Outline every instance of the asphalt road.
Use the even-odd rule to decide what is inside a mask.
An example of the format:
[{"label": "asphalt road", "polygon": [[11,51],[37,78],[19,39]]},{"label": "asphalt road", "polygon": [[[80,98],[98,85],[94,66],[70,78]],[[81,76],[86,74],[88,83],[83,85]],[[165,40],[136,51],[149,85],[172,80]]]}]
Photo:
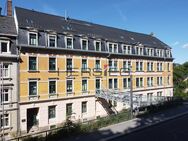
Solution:
[{"label": "asphalt road", "polygon": [[164,123],[161,123],[157,125],[150,127],[147,128],[136,132],[131,133],[112,140],[113,141],[188,141],[188,115],[175,119],[171,120]]}]

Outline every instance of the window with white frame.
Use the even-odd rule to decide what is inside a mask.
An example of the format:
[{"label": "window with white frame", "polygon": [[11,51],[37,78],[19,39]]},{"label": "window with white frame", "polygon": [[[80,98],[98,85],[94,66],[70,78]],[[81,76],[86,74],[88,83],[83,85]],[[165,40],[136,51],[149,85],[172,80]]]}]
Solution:
[{"label": "window with white frame", "polygon": [[0,66],[2,67],[1,70],[2,68],[2,73],[0,73],[0,77],[5,78],[9,78],[10,76],[10,64],[6,63],[2,63],[4,64]]},{"label": "window with white frame", "polygon": [[8,41],[0,40],[0,53],[10,53],[10,42]]},{"label": "window with white frame", "polygon": [[123,61],[123,70],[125,71],[129,71],[131,68],[131,61]]},{"label": "window with white frame", "polygon": [[69,79],[67,80],[66,81],[66,87],[67,93],[72,93],[73,91],[73,80]]},{"label": "window with white frame", "polygon": [[1,128],[5,127],[9,127],[10,125],[9,121],[10,123],[9,118],[9,114],[1,114],[0,116],[1,120],[0,124]]},{"label": "window with white frame", "polygon": [[85,113],[87,113],[87,102],[85,101],[83,102],[82,103],[82,114]]},{"label": "window with white frame", "polygon": [[109,70],[112,71],[117,71],[118,69],[118,61],[116,60],[109,60]]},{"label": "window with white frame", "polygon": [[166,57],[170,58],[171,56],[171,50],[166,50]]},{"label": "window with white frame", "polygon": [[82,71],[87,71],[87,59],[82,59]]},{"label": "window with white frame", "polygon": [[170,63],[167,63],[167,71],[170,71]]},{"label": "window with white frame", "polygon": [[88,40],[86,39],[81,39],[81,44],[82,50],[88,50]]},{"label": "window with white frame", "polygon": [[156,49],[156,55],[159,57],[164,57],[164,50],[160,49]]},{"label": "window with white frame", "polygon": [[51,71],[55,71],[56,69],[56,58],[52,57],[54,58],[49,58],[49,70]]},{"label": "window with white frame", "polygon": [[132,54],[132,47],[129,45],[123,45],[123,53],[126,54]]},{"label": "window with white frame", "polygon": [[55,35],[48,35],[48,47],[57,47],[57,36]]},{"label": "window with white frame", "polygon": [[123,78],[123,88],[126,89],[130,88],[130,78]]},{"label": "window with white frame", "polygon": [[72,106],[73,104],[72,103],[68,103],[67,105],[66,103],[66,116],[71,116],[73,112]]},{"label": "window with white frame", "polygon": [[29,56],[29,70],[32,71],[36,71],[37,69],[37,57],[31,56]]},{"label": "window with white frame", "polygon": [[56,106],[49,106],[48,109],[48,119],[52,119],[56,118]]},{"label": "window with white frame", "polygon": [[136,62],[136,71],[143,71],[143,62],[137,61]]},{"label": "window with white frame", "polygon": [[147,85],[148,87],[152,87],[153,85],[153,77],[147,77]]},{"label": "window with white frame", "polygon": [[8,88],[4,88],[3,91],[3,93],[1,93],[1,102],[5,103],[9,102],[9,89]]},{"label": "window with white frame", "polygon": [[100,79],[96,79],[96,85],[95,83],[96,87],[96,90],[100,90],[101,88],[101,83]]},{"label": "window with white frame", "polygon": [[153,71],[153,62],[147,62],[147,71],[149,72]]},{"label": "window with white frame", "polygon": [[136,46],[135,49],[135,54],[139,55],[143,55],[143,47],[140,47]]},{"label": "window with white frame", "polygon": [[147,48],[146,50],[146,54],[149,56],[154,56],[154,49],[150,48]]},{"label": "window with white frame", "polygon": [[71,49],[73,49],[73,37],[66,37],[66,48]]},{"label": "window with white frame", "polygon": [[72,71],[73,67],[72,60],[72,58],[67,58],[66,61],[66,67],[67,71]]},{"label": "window with white frame", "polygon": [[163,85],[163,81],[162,77],[157,77],[157,84],[158,86],[162,86]]},{"label": "window with white frame", "polygon": [[96,41],[94,42],[95,44],[95,51],[101,51],[101,41]]},{"label": "window with white frame", "polygon": [[118,89],[118,79],[116,78],[112,79],[109,79],[108,84],[109,82],[109,89]]},{"label": "window with white frame", "polygon": [[100,68],[101,70],[100,64],[100,60],[96,60],[95,63],[95,69],[99,70]]},{"label": "window with white frame", "polygon": [[38,94],[38,93],[37,90],[38,92],[37,88],[38,90],[37,85],[37,80],[30,80],[29,83],[29,96],[37,96]]},{"label": "window with white frame", "polygon": [[136,87],[138,88],[143,87],[143,78],[136,78]]},{"label": "window with white frame", "polygon": [[157,63],[157,71],[163,71],[163,63]]},{"label": "window with white frame", "polygon": [[82,91],[85,92],[88,90],[87,85],[87,79],[83,79],[82,82]]},{"label": "window with white frame", "polygon": [[49,95],[53,95],[56,94],[56,82],[57,84],[56,80],[49,80]]},{"label": "window with white frame", "polygon": [[167,76],[167,85],[170,85],[170,76]]},{"label": "window with white frame", "polygon": [[29,34],[29,45],[37,46],[38,44],[38,37],[37,33],[31,32]]},{"label": "window with white frame", "polygon": [[116,43],[108,43],[108,52],[114,53],[118,53],[118,44]]}]

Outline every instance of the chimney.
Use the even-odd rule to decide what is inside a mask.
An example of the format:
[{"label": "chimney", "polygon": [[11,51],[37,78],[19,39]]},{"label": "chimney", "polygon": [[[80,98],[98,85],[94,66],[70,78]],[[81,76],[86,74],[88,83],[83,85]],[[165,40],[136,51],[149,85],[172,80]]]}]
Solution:
[{"label": "chimney", "polygon": [[12,16],[12,0],[7,0],[7,16]]}]

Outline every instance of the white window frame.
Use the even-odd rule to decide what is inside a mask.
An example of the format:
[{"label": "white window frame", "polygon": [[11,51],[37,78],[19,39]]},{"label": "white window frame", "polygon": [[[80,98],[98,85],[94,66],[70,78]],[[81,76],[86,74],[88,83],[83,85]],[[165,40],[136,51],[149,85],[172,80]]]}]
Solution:
[{"label": "white window frame", "polygon": [[88,39],[82,39],[80,40],[81,42],[81,49],[84,50],[83,47],[83,41],[86,41],[86,49],[85,49],[87,52],[88,48],[88,44],[89,46],[88,41]]},{"label": "white window frame", "polygon": [[[48,120],[55,119],[56,119],[57,115],[57,108],[56,107],[58,106],[54,105],[50,105],[49,107],[48,105]],[[51,107],[55,107],[55,117],[49,118],[49,108]]]},{"label": "white window frame", "polygon": [[100,90],[102,87],[101,82],[101,78],[96,78],[95,81],[95,88],[97,91],[96,86],[96,80],[99,80],[100,82]]},{"label": "white window frame", "polygon": [[[127,45],[123,44],[122,47],[123,54],[131,55],[132,53],[132,46],[131,45]],[[130,48],[130,53],[128,49],[128,48]]]},{"label": "white window frame", "polygon": [[[51,95],[57,95],[57,79],[49,79],[48,82],[48,94]],[[50,81],[55,81],[55,86],[56,84],[55,88],[56,86],[55,90],[56,89],[55,93],[50,93]]]},{"label": "white window frame", "polygon": [[[86,58],[82,58],[81,61],[81,68],[85,70],[82,71],[84,71],[88,69],[88,59]],[[83,60],[86,60],[86,68],[82,68],[82,64]]]},{"label": "white window frame", "polygon": [[[72,79],[66,79],[66,84],[65,82],[66,88],[65,86],[66,90],[66,94],[68,95],[74,93],[74,80]],[[67,82],[68,80],[72,81],[72,92],[67,92]]]},{"label": "white window frame", "polygon": [[[73,36],[65,36],[65,48],[67,49],[73,49],[74,45],[73,44],[74,43],[73,39],[74,41]],[[72,43],[72,44],[71,48],[68,47],[67,44],[67,39],[71,39]]]},{"label": "white window frame", "polygon": [[[117,43],[108,42],[107,44],[108,46],[108,52],[111,53],[118,53],[118,45]],[[112,52],[109,51],[109,45],[112,44]],[[114,51],[114,45],[116,45],[117,47],[117,52]]]},{"label": "white window frame", "polygon": [[[52,34],[48,34],[48,47],[56,48],[57,46],[57,35]],[[55,46],[54,47],[50,46],[50,36],[53,37],[55,37]]]},{"label": "white window frame", "polygon": [[[51,71],[57,71],[57,58],[54,56],[49,56],[48,63],[48,70]],[[50,58],[56,59],[55,60],[55,64],[56,62],[55,67],[56,67],[55,70],[50,70],[50,65],[49,61],[50,63]]]},{"label": "white window frame", "polygon": [[[135,46],[135,54],[138,55],[144,55],[144,48],[143,47]],[[138,51],[137,53],[137,49],[138,47]],[[142,53],[141,51],[142,48]]]},{"label": "white window frame", "polygon": [[108,81],[108,89],[110,89],[109,86],[109,80],[112,79],[112,89],[110,90],[114,90],[115,88],[114,87],[114,83],[115,85],[114,80],[115,79],[117,79],[117,88],[116,89],[119,89],[119,79],[117,78],[109,78]]},{"label": "white window frame", "polygon": [[[38,66],[39,68],[38,63],[39,62],[38,59],[39,59],[38,56],[32,55],[34,56],[30,55],[28,57],[28,71],[38,71]],[[29,67],[29,58],[31,57],[35,57],[36,59],[36,70],[30,70]]]},{"label": "white window frame", "polygon": [[[144,87],[144,78],[143,77],[137,77],[136,80],[138,79],[138,86],[136,86],[136,88],[143,88]],[[142,83],[141,83],[141,79],[142,79]],[[136,83],[137,84],[137,83]],[[142,85],[141,85],[142,84]]]},{"label": "white window frame", "polygon": [[[130,89],[130,85],[129,82],[130,78],[124,78],[122,79],[123,81],[123,89]],[[127,87],[124,87],[124,79],[126,84]],[[131,83],[131,82],[130,81],[130,83]]]},{"label": "white window frame", "polygon": [[[11,70],[10,65],[12,64],[8,63],[3,63],[3,69],[2,67],[3,71],[6,71],[8,71],[8,75],[6,76],[5,77],[5,72],[4,72],[4,76],[3,74],[1,74],[3,79],[4,78],[10,78],[11,73],[10,75],[11,71],[10,73]],[[4,65],[8,65],[8,68],[4,68]]]},{"label": "white window frame", "polygon": [[[38,33],[36,32],[28,32],[28,45],[31,46],[38,46]],[[36,36],[36,45],[31,45],[30,42],[30,34],[35,34]]]},{"label": "white window frame", "polygon": [[[102,69],[101,64],[101,60],[99,59],[95,59],[95,69]],[[96,61],[99,61],[100,64],[99,65],[100,68],[96,68]]]},{"label": "white window frame", "polygon": [[[144,62],[143,61],[136,61],[136,71],[141,72],[144,71]],[[137,70],[137,62],[138,62],[138,70]],[[142,65],[141,65],[142,64]],[[141,67],[142,66],[142,67]],[[142,69],[141,69],[142,68]]]},{"label": "white window frame", "polygon": [[[28,84],[28,97],[38,97],[39,96],[38,91],[38,80],[36,79],[29,79]],[[32,82],[36,82],[37,90],[36,95],[30,95],[29,92],[30,88],[30,84],[29,83]]]},{"label": "white window frame", "polygon": [[[81,112],[82,114],[86,114],[88,111],[88,102],[86,101],[82,101],[81,104]],[[82,108],[84,107],[82,107],[84,102],[85,104],[86,102],[86,111],[84,113]]]},{"label": "white window frame", "polygon": [[[3,89],[4,99],[3,101],[1,96],[1,102],[4,103],[9,103],[10,101],[10,91],[11,89],[6,87],[4,88]],[[5,99],[5,95],[8,95],[8,101],[4,101]],[[4,92],[4,90],[8,90],[8,92]]]},{"label": "white window frame", "polygon": [[[1,51],[0,49],[1,52],[0,53],[4,54],[8,54],[11,53],[10,48],[10,41],[2,40],[0,40],[0,47]],[[2,52],[1,42],[2,43],[6,43],[7,45],[7,52]]]},{"label": "white window frame", "polygon": [[96,50],[96,44],[99,43],[99,51],[101,51],[101,41],[94,41],[95,51],[99,52]]},{"label": "white window frame", "polygon": [[[4,119],[5,121],[5,118],[8,118],[8,125],[7,125],[3,127],[6,128],[10,127],[10,115],[11,114],[7,113],[5,114],[3,115],[4,114],[0,114],[0,118],[1,118],[0,120],[3,120]],[[3,118],[3,116],[5,116],[7,114],[8,116]],[[1,127],[0,127],[2,130],[3,126]],[[2,115],[2,117],[1,116]]]},{"label": "white window frame", "polygon": [[88,92],[88,79],[87,78],[83,78],[82,81],[82,85],[83,83],[83,80],[86,80],[87,84],[87,90],[85,91],[83,91],[83,84],[82,86],[82,92]]}]

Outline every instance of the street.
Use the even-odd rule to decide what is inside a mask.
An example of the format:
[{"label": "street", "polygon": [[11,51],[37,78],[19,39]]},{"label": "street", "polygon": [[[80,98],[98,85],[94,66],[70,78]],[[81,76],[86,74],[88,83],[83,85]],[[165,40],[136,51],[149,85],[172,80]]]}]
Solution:
[{"label": "street", "polygon": [[188,141],[188,115],[172,120],[168,121],[164,123],[159,124],[155,126],[150,127],[139,131],[138,132],[134,132],[130,134],[122,136],[118,138],[111,140],[114,141]]}]

